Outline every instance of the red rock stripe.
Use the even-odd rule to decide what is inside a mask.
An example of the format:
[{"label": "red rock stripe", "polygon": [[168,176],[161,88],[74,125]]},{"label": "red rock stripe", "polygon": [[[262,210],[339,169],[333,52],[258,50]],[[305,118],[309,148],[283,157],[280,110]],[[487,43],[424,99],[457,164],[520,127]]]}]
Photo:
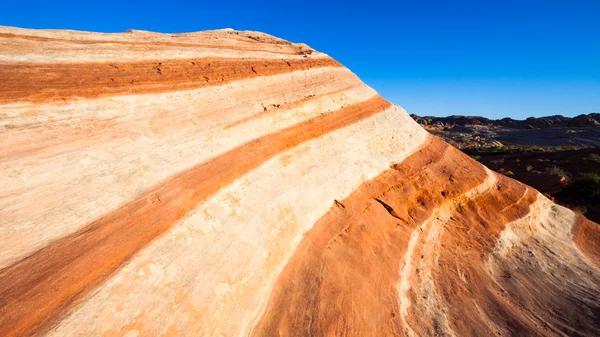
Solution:
[{"label": "red rock stripe", "polygon": [[45,64],[0,64],[0,103],[20,101],[42,102],[49,101],[61,101],[77,97],[91,98],[107,96],[166,92],[221,85],[235,81],[258,76],[267,76],[320,67],[342,67],[338,62],[330,58],[315,58],[280,60],[252,59],[202,58],[201,59],[167,60],[156,62],[144,61],[136,62]]},{"label": "red rock stripe", "polygon": [[[530,211],[530,206],[536,201],[536,193],[520,183],[501,175],[497,175],[498,182],[488,192],[460,204],[445,226],[442,236],[437,240],[436,263],[426,267],[431,269],[432,281],[431,285],[437,294],[438,308],[447,308],[444,317],[427,317],[431,324],[422,324],[422,318],[429,310],[426,306],[427,300],[422,298],[428,294],[420,291],[411,291],[409,296],[413,304],[410,308],[407,321],[417,335],[427,335],[444,334],[444,326],[452,330],[456,336],[473,336],[496,335],[496,331],[488,325],[478,310],[488,313],[493,313],[493,320],[500,326],[508,321],[513,330],[511,335],[522,336],[531,328],[525,314],[499,301],[494,292],[500,292],[486,266],[488,257],[508,223],[526,216]],[[416,273],[411,281],[414,289],[420,290],[418,284],[423,281],[422,273]]]},{"label": "red rock stripe", "polygon": [[377,96],[371,99],[307,121],[278,132],[262,137],[172,177],[147,191],[131,202],[95,221],[76,233],[60,239],[33,255],[0,272],[0,336],[18,336],[31,335],[45,330],[60,319],[80,300],[101,284],[137,252],[174,225],[188,212],[209,196],[251,170],[256,168],[274,156],[301,143],[374,115],[390,107],[390,103]]},{"label": "red rock stripe", "polygon": [[577,214],[572,230],[573,239],[580,251],[584,253],[591,262],[600,268],[600,225],[597,224],[587,219],[580,214]]},{"label": "red rock stripe", "polygon": [[[71,39],[48,37],[28,35],[23,35],[11,33],[0,33],[0,38],[24,40],[38,42],[58,42],[79,45],[114,44],[129,47],[129,48],[139,46],[145,49],[149,47],[172,47],[205,48],[227,50],[254,51],[290,55],[299,54],[300,49],[294,50],[294,44],[287,41],[281,40],[265,42],[261,41],[259,42],[249,38],[235,38],[235,42],[248,42],[247,46],[234,45],[230,44],[209,44],[162,41],[133,41],[111,40],[101,40]],[[273,50],[274,45],[278,46],[282,49]],[[228,35],[225,39],[231,39]],[[272,47],[270,48],[260,48],[262,47]]]},{"label": "red rock stripe", "polygon": [[[432,212],[446,201],[463,194],[483,182],[487,175],[481,166],[457,150],[435,139],[431,143],[401,163],[362,186],[348,198],[338,203],[309,231],[277,281],[264,314],[252,332],[252,336],[391,336],[406,335],[400,315],[398,287],[400,280],[399,270],[413,230],[432,216]],[[438,253],[445,257],[452,254],[453,259],[443,259],[444,263],[458,263],[465,268],[481,268],[505,224],[527,214],[535,197],[534,193],[525,194],[525,186],[500,176],[498,182],[487,192],[461,205],[453,213],[441,239]],[[407,320],[421,337],[444,333],[437,328],[437,322],[428,315],[430,309],[423,306],[423,294],[410,291],[411,305]],[[435,284],[445,291],[458,288],[455,282],[460,281],[459,276],[449,272],[450,265],[428,265],[433,270]],[[425,252],[425,247],[434,244],[421,238],[413,256],[415,265]],[[477,317],[476,307],[463,303],[459,317]],[[416,274],[409,280],[413,288],[419,289],[420,272],[417,267]],[[490,330],[482,329],[474,333],[464,332],[457,335],[488,335]],[[444,302],[440,304],[455,310],[456,306]],[[458,242],[448,243],[449,238]]]},{"label": "red rock stripe", "polygon": [[483,182],[487,176],[485,170],[470,158],[436,138],[430,137],[431,142],[401,163],[361,186],[346,199],[334,204],[331,211],[319,220],[307,234],[277,280],[264,313],[252,332],[252,336],[391,336],[403,335],[398,298],[399,268],[413,230],[432,215],[433,211],[447,200],[462,194]]}]

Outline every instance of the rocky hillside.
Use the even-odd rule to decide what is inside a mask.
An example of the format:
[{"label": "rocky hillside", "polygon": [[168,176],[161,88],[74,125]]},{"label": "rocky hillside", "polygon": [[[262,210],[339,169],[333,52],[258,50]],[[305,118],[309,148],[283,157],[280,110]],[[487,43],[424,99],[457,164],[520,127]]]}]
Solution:
[{"label": "rocky hillside", "polygon": [[532,188],[490,170],[421,128],[404,110],[387,102],[337,61],[302,44],[294,44],[260,33],[225,30],[173,35],[134,31],[114,35],[69,31],[39,31],[2,27],[0,31],[0,326],[0,336],[430,336],[435,335],[600,336],[600,231],[598,225],[552,202]]},{"label": "rocky hillside", "polygon": [[482,125],[497,126],[515,129],[544,129],[560,127],[583,127],[600,126],[600,113],[592,113],[588,114],[582,114],[575,117],[566,117],[559,115],[550,116],[535,118],[537,117],[530,117],[524,120],[516,120],[511,118],[495,119],[489,119],[484,117],[474,116],[463,116],[455,115],[446,117],[420,116],[411,114],[412,118],[422,125],[456,125],[460,126],[473,125]]}]

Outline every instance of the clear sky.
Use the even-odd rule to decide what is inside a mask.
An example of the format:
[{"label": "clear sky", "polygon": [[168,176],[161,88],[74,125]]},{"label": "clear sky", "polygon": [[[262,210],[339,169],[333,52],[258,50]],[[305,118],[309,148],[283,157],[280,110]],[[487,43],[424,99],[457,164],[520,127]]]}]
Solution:
[{"label": "clear sky", "polygon": [[295,42],[303,42],[336,58],[389,100],[402,106],[412,113],[439,116],[458,114],[521,118],[556,114],[573,115],[600,111],[600,1],[565,0],[561,1],[489,1],[377,1],[301,1],[277,2],[228,0],[198,1],[164,0],[160,1],[112,0],[94,1],[40,1],[21,0],[4,2],[0,7],[0,24],[30,28],[72,29],[107,32],[121,32],[131,28],[172,33],[224,28],[244,29],[262,31]]}]

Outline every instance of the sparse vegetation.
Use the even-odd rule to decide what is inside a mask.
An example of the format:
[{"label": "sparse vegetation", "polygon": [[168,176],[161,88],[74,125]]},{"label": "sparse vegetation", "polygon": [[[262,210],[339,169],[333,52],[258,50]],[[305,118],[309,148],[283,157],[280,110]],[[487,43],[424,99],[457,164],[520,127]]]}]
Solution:
[{"label": "sparse vegetation", "polygon": [[561,177],[565,176],[566,178],[566,174],[564,170],[559,167],[555,166],[554,166],[547,168],[547,173],[549,173],[549,174]]},{"label": "sparse vegetation", "polygon": [[565,188],[562,192],[557,195],[557,198],[565,200],[570,200],[570,203],[580,208],[579,211],[583,213],[590,208],[598,207],[600,204],[600,175],[595,173],[586,173],[578,176],[576,180]]},{"label": "sparse vegetation", "polygon": [[599,163],[600,163],[600,155],[593,153],[589,155],[586,159]]},{"label": "sparse vegetation", "polygon": [[555,147],[555,151],[567,151],[575,150],[579,149],[575,146],[571,145],[560,145],[562,146],[557,146]]}]

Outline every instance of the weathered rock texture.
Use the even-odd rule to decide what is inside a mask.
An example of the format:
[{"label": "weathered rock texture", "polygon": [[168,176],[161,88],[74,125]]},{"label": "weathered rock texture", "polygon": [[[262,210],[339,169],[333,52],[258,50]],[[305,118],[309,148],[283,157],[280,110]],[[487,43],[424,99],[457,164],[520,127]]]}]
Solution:
[{"label": "weathered rock texture", "polygon": [[0,37],[0,336],[421,336],[436,335],[463,336],[508,335],[523,336],[600,335],[600,232],[595,224],[551,202],[531,188],[489,170],[423,130],[402,109],[387,102],[336,61],[307,47],[257,33],[226,30],[174,35],[135,31],[119,34],[27,30],[2,27]]}]

